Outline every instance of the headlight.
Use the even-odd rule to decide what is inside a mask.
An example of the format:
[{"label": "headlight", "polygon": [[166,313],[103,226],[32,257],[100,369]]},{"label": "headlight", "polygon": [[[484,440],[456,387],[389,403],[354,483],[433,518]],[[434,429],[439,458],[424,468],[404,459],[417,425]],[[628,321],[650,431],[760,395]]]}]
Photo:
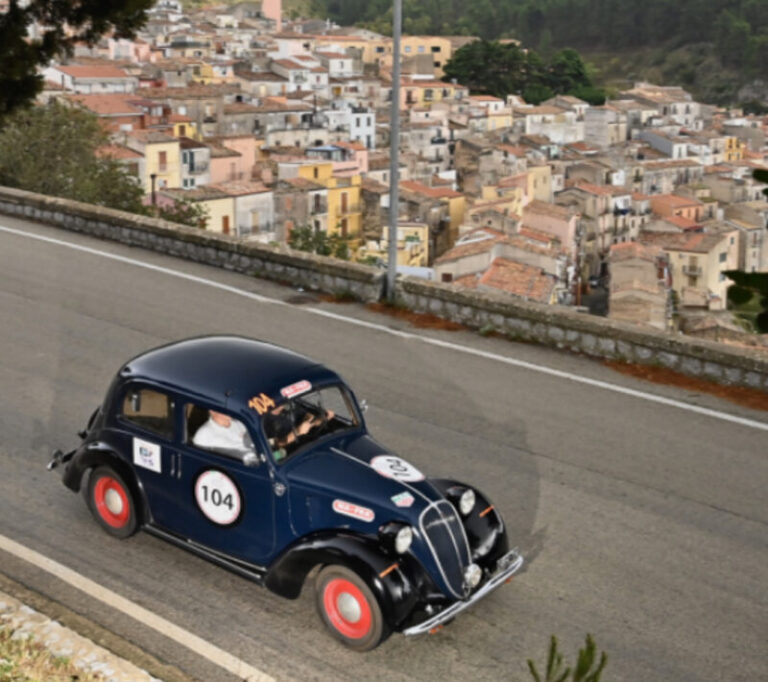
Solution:
[{"label": "headlight", "polygon": [[407,552],[411,545],[413,538],[413,533],[410,526],[404,526],[396,533],[394,546],[396,552],[400,554]]},{"label": "headlight", "polygon": [[464,491],[459,499],[459,503],[458,505],[460,513],[464,516],[469,515],[475,506],[476,499],[474,491],[470,488],[469,488]]},{"label": "headlight", "polygon": [[472,563],[464,570],[464,577],[466,585],[471,589],[474,589],[479,583],[482,577],[482,570],[476,563]]},{"label": "headlight", "polygon": [[379,528],[379,539],[386,551],[393,553],[402,554],[408,551],[413,541],[413,531],[410,525],[396,521],[392,521],[385,524]]}]

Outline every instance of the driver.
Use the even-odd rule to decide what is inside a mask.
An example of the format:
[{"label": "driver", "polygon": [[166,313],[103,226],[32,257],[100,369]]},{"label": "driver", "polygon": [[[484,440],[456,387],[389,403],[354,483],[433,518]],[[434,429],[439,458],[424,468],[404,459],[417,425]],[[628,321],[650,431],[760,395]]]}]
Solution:
[{"label": "driver", "polygon": [[335,414],[330,410],[325,410],[323,415],[316,414],[297,403],[290,404],[286,402],[279,405],[266,414],[263,421],[265,432],[269,441],[277,449],[284,448],[296,442],[300,436],[306,435],[310,430],[333,418]]}]

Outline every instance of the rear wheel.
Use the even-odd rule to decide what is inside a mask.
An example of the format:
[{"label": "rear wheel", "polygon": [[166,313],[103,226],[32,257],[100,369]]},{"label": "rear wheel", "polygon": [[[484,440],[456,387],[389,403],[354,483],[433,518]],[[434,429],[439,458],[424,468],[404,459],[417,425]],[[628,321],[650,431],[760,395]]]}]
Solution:
[{"label": "rear wheel", "polygon": [[389,634],[378,602],[368,586],[357,573],[345,567],[337,565],[329,565],[322,569],[316,579],[316,605],[321,618],[332,633],[351,649],[362,652],[373,649],[381,643]]},{"label": "rear wheel", "polygon": [[87,499],[90,510],[103,529],[109,534],[119,538],[127,538],[135,532],[138,527],[134,497],[122,477],[109,466],[100,466],[91,473],[88,482],[88,492]]}]

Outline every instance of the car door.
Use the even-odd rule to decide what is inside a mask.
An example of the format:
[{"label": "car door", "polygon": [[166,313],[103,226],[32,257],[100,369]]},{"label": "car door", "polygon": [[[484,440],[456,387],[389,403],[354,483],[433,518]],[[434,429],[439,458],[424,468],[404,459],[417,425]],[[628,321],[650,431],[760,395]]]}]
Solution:
[{"label": "car door", "polygon": [[[249,466],[243,463],[243,452],[217,450],[209,444],[202,446],[195,445],[194,434],[206,424],[200,417],[209,413],[208,407],[178,400],[181,420],[180,437],[175,444],[168,471],[169,504],[159,505],[162,514],[154,516],[157,524],[215,551],[261,565],[267,564],[274,550],[275,540],[275,503],[269,462],[258,460],[256,466]],[[234,416],[217,413],[241,424]]]}]

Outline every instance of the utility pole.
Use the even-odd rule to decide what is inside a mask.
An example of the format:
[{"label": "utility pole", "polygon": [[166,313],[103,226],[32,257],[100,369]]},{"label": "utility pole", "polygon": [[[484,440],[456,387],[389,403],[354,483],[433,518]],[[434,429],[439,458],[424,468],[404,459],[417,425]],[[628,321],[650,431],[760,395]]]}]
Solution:
[{"label": "utility pole", "polygon": [[388,265],[386,295],[389,302],[393,303],[395,299],[395,285],[397,270],[397,233],[399,194],[399,151],[400,105],[400,49],[402,26],[402,0],[393,0],[393,54],[391,99],[390,144],[390,181],[389,204],[389,230]]}]

